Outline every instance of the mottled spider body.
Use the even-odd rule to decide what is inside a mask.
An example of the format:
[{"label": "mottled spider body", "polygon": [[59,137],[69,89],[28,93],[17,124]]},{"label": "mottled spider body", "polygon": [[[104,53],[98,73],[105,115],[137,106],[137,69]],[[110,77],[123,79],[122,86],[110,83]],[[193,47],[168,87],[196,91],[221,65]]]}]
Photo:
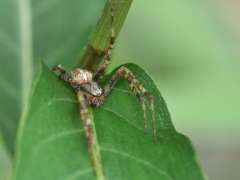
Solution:
[{"label": "mottled spider body", "polygon": [[[103,58],[103,62],[98,68],[95,72],[90,72],[89,70],[77,68],[67,73],[61,65],[58,65],[53,68],[53,70],[59,77],[61,79],[69,83],[77,93],[80,106],[80,112],[84,127],[87,140],[89,153],[92,158],[93,166],[96,162],[93,157],[93,149],[95,141],[93,133],[93,128],[91,122],[90,116],[88,110],[89,105],[94,105],[92,106],[98,107],[102,105],[112,90],[119,79],[122,78],[126,79],[128,82],[131,90],[140,102],[143,111],[144,121],[144,125],[145,131],[147,128],[147,113],[145,101],[145,97],[152,112],[153,132],[155,140],[157,136],[155,114],[155,110],[153,98],[152,96],[137,79],[134,74],[127,67],[121,66],[112,76],[107,84],[103,87],[100,86],[99,83],[100,78],[104,75],[107,68],[111,60],[112,49],[115,42],[115,31],[113,27],[114,15],[112,6],[110,9],[111,23],[112,27],[110,31],[111,34],[110,39],[109,46],[105,52]],[[108,1],[111,2],[111,0]]]},{"label": "mottled spider body", "polygon": [[58,65],[53,68],[53,71],[58,74],[59,77],[63,80],[69,83],[77,92],[80,91],[84,92],[85,96],[87,96],[88,104],[92,104],[96,106],[99,106],[103,104],[103,100],[102,98],[104,90],[98,85],[98,83],[93,80],[93,73],[87,70],[79,68],[73,69],[75,70],[70,71],[70,73],[67,73],[61,65]]},{"label": "mottled spider body", "polygon": [[98,84],[98,83],[93,80],[93,73],[90,72],[90,71],[83,69],[78,68],[70,72],[70,78],[71,78],[70,82],[74,88],[74,86],[81,88],[79,89],[82,89],[88,93],[93,96],[97,96],[98,97],[102,95],[103,94],[103,90],[102,89]]},{"label": "mottled spider body", "polygon": [[83,69],[77,68],[67,73],[61,65],[57,65],[52,70],[63,80],[69,83],[78,94],[84,95],[84,104],[91,105],[98,107],[101,106],[106,98],[110,93],[117,82],[121,77],[127,80],[131,89],[133,93],[139,100],[142,106],[143,111],[144,115],[144,126],[147,130],[147,117],[146,106],[144,102],[144,97],[146,97],[153,112],[152,118],[153,122],[154,137],[156,137],[155,115],[154,114],[155,112],[153,99],[152,97],[143,86],[136,78],[132,72],[126,67],[122,66],[118,69],[115,74],[113,74],[108,83],[103,88],[99,85],[97,81],[94,81],[94,77],[93,73],[87,70]]}]

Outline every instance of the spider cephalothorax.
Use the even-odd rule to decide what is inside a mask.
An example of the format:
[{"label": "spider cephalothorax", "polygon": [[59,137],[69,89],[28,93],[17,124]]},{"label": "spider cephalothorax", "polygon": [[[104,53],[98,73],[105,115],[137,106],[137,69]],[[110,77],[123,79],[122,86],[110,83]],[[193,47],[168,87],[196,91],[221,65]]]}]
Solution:
[{"label": "spider cephalothorax", "polygon": [[90,72],[90,71],[83,69],[78,68],[70,72],[70,82],[72,85],[84,90],[90,94],[94,96],[101,96],[103,94],[103,90],[102,89],[98,84],[97,82],[93,81],[93,73]]},{"label": "spider cephalothorax", "polygon": [[75,83],[79,85],[92,82],[93,80],[93,75],[90,71],[78,68],[70,72],[71,82],[71,83]]}]

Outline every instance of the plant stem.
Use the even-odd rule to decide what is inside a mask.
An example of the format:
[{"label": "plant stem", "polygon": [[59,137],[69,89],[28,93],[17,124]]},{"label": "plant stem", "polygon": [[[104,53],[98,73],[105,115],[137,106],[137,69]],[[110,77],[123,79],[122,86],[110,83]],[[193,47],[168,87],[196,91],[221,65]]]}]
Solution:
[{"label": "plant stem", "polygon": [[98,66],[102,61],[102,58],[103,54],[109,46],[110,42],[111,31],[110,8],[112,7],[114,11],[114,24],[113,24],[116,35],[117,37],[123,25],[126,18],[132,2],[132,0],[107,0],[103,13],[97,24],[95,32],[91,35],[87,46],[80,61],[80,62],[79,66],[85,69],[92,70],[90,71],[95,71]]}]

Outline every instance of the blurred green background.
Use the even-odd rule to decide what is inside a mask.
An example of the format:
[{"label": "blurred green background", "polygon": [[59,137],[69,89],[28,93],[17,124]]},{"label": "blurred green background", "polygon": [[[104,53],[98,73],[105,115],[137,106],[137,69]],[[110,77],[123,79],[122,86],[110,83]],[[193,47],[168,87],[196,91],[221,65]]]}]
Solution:
[{"label": "blurred green background", "polygon": [[[240,166],[240,145],[239,141],[240,135],[240,113],[239,109],[240,101],[240,73],[239,69],[240,65],[240,15],[239,10],[240,2],[231,0],[194,0],[190,1],[168,0],[134,0],[127,19],[116,45],[111,69],[124,62],[133,62],[143,67],[155,80],[167,103],[176,129],[190,137],[198,153],[199,160],[209,179],[226,180],[224,179],[238,180],[240,176],[238,171]],[[93,25],[77,20],[76,14],[81,18],[81,13],[90,14],[85,17],[85,21],[92,20],[94,25],[105,1],[91,1],[87,7],[70,7],[62,4],[67,2],[52,0],[51,8],[47,8],[47,1],[33,1],[33,9],[37,3],[46,8],[46,13],[35,22],[36,34],[35,43],[39,41],[42,46],[34,45],[38,52],[34,52],[35,58],[51,59],[46,63],[52,65],[59,61],[65,62],[68,57],[64,52],[69,51],[73,54],[71,58],[79,57],[79,47],[83,46],[84,41],[79,42],[76,34],[87,34]],[[0,179],[6,180],[10,173],[11,166],[8,154],[2,140],[0,140]],[[72,29],[71,37],[53,36],[49,39],[45,37],[49,32],[44,31],[41,39],[38,35],[42,26],[54,26],[48,23],[48,16],[54,18],[54,22],[57,26],[56,31],[62,33]],[[51,42],[60,43],[64,38],[68,40],[59,48],[62,53],[46,53],[45,49],[55,49],[50,46]],[[72,24],[68,27],[64,26],[63,17]],[[1,59],[1,70],[5,69],[6,60]],[[62,7],[75,13],[62,13]],[[0,23],[2,27],[4,19],[0,17]],[[75,48],[67,48],[73,44]],[[5,74],[0,74],[2,79]],[[0,37],[0,42],[4,39]],[[3,119],[7,117],[1,115]],[[63,15],[58,17],[59,13]]]}]

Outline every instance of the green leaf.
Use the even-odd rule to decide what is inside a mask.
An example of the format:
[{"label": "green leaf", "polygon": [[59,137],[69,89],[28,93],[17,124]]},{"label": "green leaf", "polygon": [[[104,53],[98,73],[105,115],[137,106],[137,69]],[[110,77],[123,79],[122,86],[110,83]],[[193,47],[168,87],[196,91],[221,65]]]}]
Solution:
[{"label": "green leaf", "polygon": [[35,81],[31,96],[24,114],[22,118],[18,135],[17,151],[15,165],[14,180],[43,179],[79,179],[83,180],[100,179],[116,180],[131,179],[144,180],[148,179],[157,180],[204,180],[203,176],[196,160],[195,153],[189,140],[184,136],[176,132],[171,122],[170,117],[165,102],[151,79],[142,69],[137,66],[132,64],[125,65],[130,68],[147,89],[154,97],[157,114],[156,114],[158,126],[158,141],[154,143],[151,131],[145,136],[143,125],[143,113],[140,105],[136,97],[132,95],[126,81],[121,79],[106,101],[104,105],[99,108],[93,108],[92,115],[95,125],[98,146],[102,160],[102,166],[105,177],[103,178],[94,176],[87,150],[86,141],[82,124],[79,115],[79,107],[76,96],[72,89],[69,85],[61,81],[51,72],[45,66],[41,65],[39,73]]},{"label": "green leaf", "polygon": [[0,64],[0,99],[1,103],[0,108],[0,130],[7,145],[9,150],[13,153],[14,149],[16,129],[18,124],[18,121],[21,110],[21,106],[24,104],[30,88],[34,72],[34,65],[39,58],[44,59],[47,65],[51,66],[60,63],[64,64],[67,68],[72,68],[78,61],[82,52],[81,51],[85,45],[91,32],[92,32],[103,9],[105,0],[96,0],[92,1],[86,0],[71,0],[71,2],[66,1],[46,0],[21,0],[17,1],[7,0],[1,0],[0,3]]}]

